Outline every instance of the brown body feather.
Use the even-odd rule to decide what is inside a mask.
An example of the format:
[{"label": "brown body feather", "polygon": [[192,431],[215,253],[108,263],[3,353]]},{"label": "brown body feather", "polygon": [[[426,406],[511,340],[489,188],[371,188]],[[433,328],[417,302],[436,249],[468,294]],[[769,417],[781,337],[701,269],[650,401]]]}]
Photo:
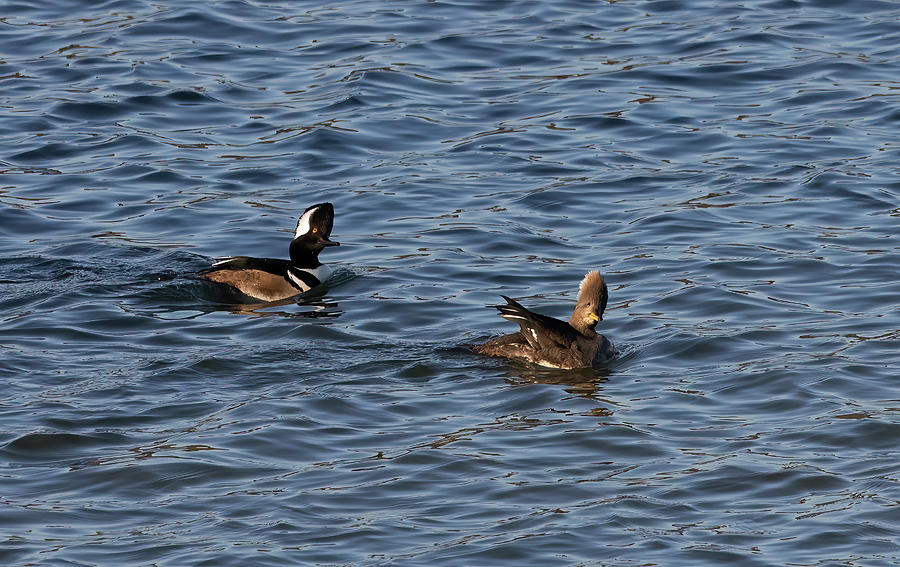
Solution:
[{"label": "brown body feather", "polygon": [[597,334],[596,338],[586,337],[578,337],[567,345],[550,345],[536,348],[526,340],[522,331],[498,337],[474,348],[475,352],[488,356],[516,359],[551,368],[568,369],[584,368],[590,366],[595,362],[606,362],[614,356],[616,351],[612,343],[604,335]]},{"label": "brown body feather", "polygon": [[276,301],[295,296],[301,291],[282,276],[273,273],[255,269],[248,269],[238,270],[228,269],[214,270],[204,272],[203,277],[212,281],[229,285],[247,295],[265,301]]}]

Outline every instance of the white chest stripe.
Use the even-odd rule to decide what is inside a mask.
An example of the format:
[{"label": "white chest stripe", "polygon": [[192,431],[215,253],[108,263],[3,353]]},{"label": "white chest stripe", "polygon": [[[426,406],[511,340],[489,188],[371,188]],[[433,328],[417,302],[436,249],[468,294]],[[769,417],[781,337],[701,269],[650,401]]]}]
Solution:
[{"label": "white chest stripe", "polygon": [[[308,269],[292,268],[287,270],[287,275],[289,279],[303,291],[306,291],[325,281],[332,273],[332,269],[326,265],[322,265],[313,269]],[[307,280],[305,280],[295,273],[294,270],[300,271],[311,276],[316,281],[312,284]]]},{"label": "white chest stripe", "polygon": [[289,279],[303,291],[306,291],[312,288],[308,284],[298,277],[290,270],[288,270],[287,273]]}]

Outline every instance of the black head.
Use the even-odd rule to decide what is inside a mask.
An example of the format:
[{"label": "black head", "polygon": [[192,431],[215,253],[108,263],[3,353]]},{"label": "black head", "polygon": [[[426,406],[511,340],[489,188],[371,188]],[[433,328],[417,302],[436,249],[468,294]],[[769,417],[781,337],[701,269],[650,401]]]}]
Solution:
[{"label": "black head", "polygon": [[326,239],[330,236],[333,227],[334,209],[331,203],[327,202],[309,206],[300,217],[297,224],[294,237],[295,239],[306,235],[317,235]]},{"label": "black head", "polygon": [[339,243],[329,239],[333,225],[334,215],[334,209],[332,204],[327,202],[309,206],[300,217],[295,230],[295,234],[290,246],[291,259],[296,264],[303,264],[311,258],[317,263],[317,257],[319,252],[327,246],[339,246]]}]

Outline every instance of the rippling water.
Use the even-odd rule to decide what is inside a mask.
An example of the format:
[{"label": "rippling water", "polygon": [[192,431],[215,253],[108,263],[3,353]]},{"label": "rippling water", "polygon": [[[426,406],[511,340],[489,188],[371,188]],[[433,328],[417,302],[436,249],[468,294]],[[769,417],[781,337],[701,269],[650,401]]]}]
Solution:
[{"label": "rippling water", "polygon": [[[898,565],[900,558],[897,233],[900,105],[900,9],[894,2],[384,2],[39,2],[24,0],[3,6],[0,26],[0,565],[152,565]],[[514,328],[487,307],[505,293],[546,314],[567,317],[581,276],[593,268],[607,274],[611,302],[602,329],[622,350],[611,364],[582,371],[551,371],[475,356],[465,345]],[[337,247],[323,253],[338,275],[321,294],[270,305],[231,305],[190,275],[224,254],[286,257],[293,224],[306,205],[333,201]]]}]

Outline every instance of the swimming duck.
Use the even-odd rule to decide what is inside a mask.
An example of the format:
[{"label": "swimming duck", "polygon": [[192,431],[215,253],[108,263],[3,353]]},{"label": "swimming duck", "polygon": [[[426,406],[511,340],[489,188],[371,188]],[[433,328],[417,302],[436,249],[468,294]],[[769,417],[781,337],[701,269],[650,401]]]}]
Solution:
[{"label": "swimming duck", "polygon": [[329,239],[333,224],[334,209],[332,204],[327,202],[310,206],[300,216],[289,248],[290,260],[238,256],[225,258],[214,263],[212,267],[199,273],[199,277],[226,285],[252,298],[268,302],[289,298],[317,286],[331,275],[332,270],[318,260],[318,255],[326,247],[340,244]]},{"label": "swimming duck", "polygon": [[475,352],[485,355],[522,360],[543,366],[562,369],[573,369],[591,366],[594,361],[606,361],[616,354],[615,348],[607,338],[595,331],[596,324],[601,320],[608,301],[608,290],[602,275],[596,271],[591,271],[581,280],[576,306],[568,322],[533,312],[509,297],[501,295],[508,304],[492,306],[500,311],[501,317],[520,324],[521,331],[495,338],[474,348]]}]

